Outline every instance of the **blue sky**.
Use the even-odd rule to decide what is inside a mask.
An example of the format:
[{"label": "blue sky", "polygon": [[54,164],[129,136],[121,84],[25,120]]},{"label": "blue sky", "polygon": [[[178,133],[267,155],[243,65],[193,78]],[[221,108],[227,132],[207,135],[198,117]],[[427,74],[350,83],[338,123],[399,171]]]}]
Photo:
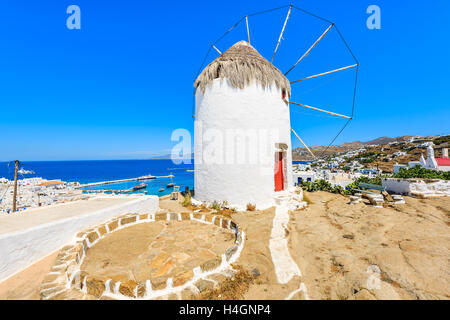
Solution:
[{"label": "blue sky", "polygon": [[[208,47],[239,19],[247,14],[288,4],[283,1],[175,1],[169,2],[129,1],[43,0],[38,1],[4,0],[0,4],[0,161],[23,160],[134,159],[169,153],[174,143],[170,141],[171,132],[177,128],[193,129],[192,112],[193,81]],[[383,136],[448,134],[450,119],[449,61],[450,49],[449,38],[450,2],[446,0],[420,1],[384,1],[376,0],[318,1],[292,1],[297,6],[335,22],[361,64],[354,119],[335,143],[358,140],[364,141]],[[293,100],[347,114],[351,111],[353,75],[351,70],[306,84],[292,86]],[[283,71],[293,64],[328,25],[294,10],[286,27],[285,39],[279,47],[274,64]],[[330,33],[289,76],[290,80],[347,65],[351,59],[336,34]],[[328,144],[345,122],[291,106],[291,125],[309,145]],[[273,52],[287,9],[249,19],[252,43],[266,58]],[[81,7],[81,30],[69,30],[66,26],[66,9],[71,3]],[[371,3],[381,7],[381,30],[369,30],[366,26],[366,9]],[[222,51],[235,42],[246,38],[245,25],[241,24],[218,45]],[[208,57],[208,62],[217,56],[213,51]],[[293,138],[294,148],[300,144]]]}]

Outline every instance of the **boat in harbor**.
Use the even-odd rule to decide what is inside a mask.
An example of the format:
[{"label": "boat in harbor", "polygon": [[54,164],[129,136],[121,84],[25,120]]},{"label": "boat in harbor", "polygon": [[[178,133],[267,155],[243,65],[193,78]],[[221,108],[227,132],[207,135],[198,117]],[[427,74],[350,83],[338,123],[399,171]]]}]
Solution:
[{"label": "boat in harbor", "polygon": [[133,191],[144,189],[148,186],[144,183],[139,183],[141,184],[138,184],[133,187],[132,188]]},{"label": "boat in harbor", "polygon": [[137,180],[140,181],[145,180],[149,180],[156,179],[156,176],[154,176],[150,174],[149,175],[145,175],[138,178]]},{"label": "boat in harbor", "polygon": [[166,189],[162,188],[161,188],[157,191],[162,192]]},{"label": "boat in harbor", "polygon": [[35,172],[31,170],[26,170],[22,168],[19,170],[18,169],[18,173],[21,174],[35,174]]},{"label": "boat in harbor", "polygon": [[174,187],[173,179],[173,175],[171,173],[170,177],[171,179],[171,183],[167,184],[166,187],[166,188],[170,188]]}]

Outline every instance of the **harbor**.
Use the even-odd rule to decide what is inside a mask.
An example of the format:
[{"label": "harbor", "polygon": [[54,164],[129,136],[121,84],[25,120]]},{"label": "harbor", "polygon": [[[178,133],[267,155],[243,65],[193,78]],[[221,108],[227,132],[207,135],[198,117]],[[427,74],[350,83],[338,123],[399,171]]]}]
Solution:
[{"label": "harbor", "polygon": [[118,161],[48,162],[19,162],[17,173],[16,209],[13,211],[14,193],[14,163],[5,163],[0,166],[0,214],[6,214],[14,212],[20,213],[26,210],[101,196],[136,196],[155,195],[161,197],[170,194],[173,190],[173,186],[178,186],[182,189],[187,186],[193,190],[193,173],[185,171],[193,168],[193,165],[182,165],[175,175],[172,160],[149,160],[131,161],[123,160]]},{"label": "harbor", "polygon": [[[98,190],[83,190],[83,193],[90,194],[103,194],[101,193],[108,194],[129,194],[136,190],[130,189],[122,189],[124,190],[118,189],[119,190],[113,189],[100,189]],[[144,194],[147,194],[147,191],[144,191]]]},{"label": "harbor", "polygon": [[[138,181],[149,180],[165,178],[172,178],[175,176],[173,175],[169,175],[165,176],[161,176],[141,177],[125,179],[113,180],[97,182],[84,184],[81,184],[76,187],[76,189],[80,189],[90,187],[103,185],[112,184],[116,184],[134,181]],[[125,190],[120,190],[123,191]]]}]

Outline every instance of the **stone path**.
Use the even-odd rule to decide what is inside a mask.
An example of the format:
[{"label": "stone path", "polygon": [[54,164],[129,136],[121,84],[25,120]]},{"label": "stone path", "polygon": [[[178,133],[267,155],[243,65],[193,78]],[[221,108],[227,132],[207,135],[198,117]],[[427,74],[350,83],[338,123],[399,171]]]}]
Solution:
[{"label": "stone path", "polygon": [[[294,276],[303,276],[298,266],[292,258],[289,252],[287,234],[287,228],[289,221],[289,210],[292,200],[290,193],[285,194],[280,194],[276,199],[276,205],[275,216],[273,220],[273,225],[269,243],[269,246],[276,275],[279,283],[284,284],[288,283]],[[306,287],[302,282],[299,288],[288,295],[287,299],[289,299],[299,291],[302,291],[307,298]]]},{"label": "stone path", "polygon": [[283,284],[288,282],[296,275],[301,276],[301,272],[297,265],[293,260],[289,252],[287,245],[286,230],[289,220],[289,216],[287,207],[284,203],[276,206],[275,216],[273,220],[273,226],[269,246],[273,261],[278,282]]}]

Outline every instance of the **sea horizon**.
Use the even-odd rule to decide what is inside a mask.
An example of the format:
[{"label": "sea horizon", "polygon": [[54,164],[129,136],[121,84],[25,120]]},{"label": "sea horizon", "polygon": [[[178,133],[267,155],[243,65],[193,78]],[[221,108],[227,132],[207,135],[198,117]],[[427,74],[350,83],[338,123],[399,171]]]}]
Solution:
[{"label": "sea horizon", "polygon": [[[174,174],[173,183],[180,186],[180,190],[184,190],[185,187],[194,188],[194,173],[186,170],[194,170],[194,160],[189,164],[184,163],[176,164],[170,159],[109,159],[107,160],[57,160],[21,161],[23,170],[32,170],[35,174],[19,174],[18,179],[38,177],[49,180],[61,180],[67,182],[78,182],[82,184],[105,181],[135,178],[146,175],[163,176]],[[147,194],[158,195],[165,195],[170,193],[171,189],[165,186],[172,181],[170,178],[158,178],[158,179],[143,181],[147,184],[147,188],[135,193],[141,193],[147,190]],[[136,181],[131,181],[120,183],[96,186],[85,188],[85,190],[126,190],[131,188],[139,182]],[[0,178],[5,178],[10,180],[14,179],[14,164],[11,162],[0,162]],[[311,161],[293,161],[292,164],[307,163]],[[163,187],[165,190],[160,192]]]},{"label": "sea horizon", "polygon": [[[193,173],[186,170],[193,170],[193,164],[175,164],[171,159],[136,159],[130,160],[73,160],[51,161],[23,161],[21,167],[25,170],[32,170],[34,174],[19,174],[18,179],[38,177],[50,180],[61,180],[67,182],[78,182],[82,184],[104,181],[117,180],[135,178],[146,175],[163,176],[174,175],[173,183],[180,186],[180,191],[187,187],[193,190],[194,184],[194,178]],[[165,186],[173,181],[169,178],[158,178],[158,179],[143,181],[148,187],[134,193],[141,193],[145,191],[149,194],[159,196],[168,194],[173,190]],[[134,181],[96,186],[85,188],[85,190],[126,190],[141,182]],[[8,166],[8,162],[0,163],[0,176],[12,180],[14,177],[14,164],[12,163]],[[159,192],[159,190],[163,188],[166,190]]]}]

